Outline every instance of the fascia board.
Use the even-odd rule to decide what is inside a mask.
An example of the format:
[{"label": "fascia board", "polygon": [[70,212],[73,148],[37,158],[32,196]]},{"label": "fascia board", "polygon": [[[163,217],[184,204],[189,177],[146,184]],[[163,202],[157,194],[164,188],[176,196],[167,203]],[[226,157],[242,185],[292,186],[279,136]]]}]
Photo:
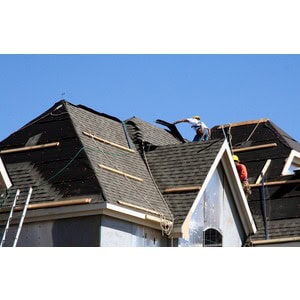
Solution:
[{"label": "fascia board", "polygon": [[[94,215],[105,215],[121,219],[127,221],[146,226],[156,229],[161,229],[159,219],[155,217],[149,219],[149,215],[142,213],[126,208],[121,207],[117,205],[106,203],[100,203],[96,204],[90,204],[66,206],[60,207],[39,209],[27,210],[26,218],[25,219],[25,223],[39,222],[67,218],[87,216]],[[3,223],[3,224],[7,222],[7,215],[8,214],[4,213],[0,215],[0,224]],[[21,215],[22,211],[14,213],[18,216]]]},{"label": "fascia board", "polygon": [[248,201],[243,190],[236,167],[232,158],[231,152],[227,142],[225,146],[225,151],[222,159],[222,163],[226,174],[229,185],[233,194],[233,197],[245,231],[247,235],[253,234],[257,231],[253,217],[248,204]]},{"label": "fascia board", "polygon": [[182,233],[183,238],[188,240],[188,230],[191,217],[197,206],[203,194],[206,189],[209,182],[210,182],[211,178],[217,167],[221,159],[226,148],[226,144],[227,144],[226,140],[225,140],[218,153],[208,173],[194,202],[186,218],[181,227]]}]

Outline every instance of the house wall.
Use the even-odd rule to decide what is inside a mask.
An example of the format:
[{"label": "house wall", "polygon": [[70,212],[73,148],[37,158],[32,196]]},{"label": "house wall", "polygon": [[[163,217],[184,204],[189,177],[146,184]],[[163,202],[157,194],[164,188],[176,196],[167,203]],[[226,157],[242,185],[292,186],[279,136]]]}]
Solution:
[{"label": "house wall", "polygon": [[213,175],[209,183],[192,215],[190,223],[189,234],[189,241],[179,238],[179,246],[203,246],[204,240],[203,242],[204,231],[209,228],[217,229],[223,236],[222,246],[229,246],[238,247],[242,246],[246,238],[234,201],[234,200],[223,169],[220,165]]},{"label": "house wall", "polygon": [[[17,244],[18,247],[50,247],[54,246],[59,247],[66,247],[70,246],[79,247],[95,247],[100,245],[100,217],[99,216],[93,216],[70,218],[63,219],[29,223],[24,223]],[[16,235],[17,229],[16,225],[11,225],[7,233],[5,244],[2,246],[12,246]],[[2,240],[4,229],[4,226],[0,228],[0,235]]]},{"label": "house wall", "polygon": [[[18,247],[79,247],[97,247],[101,246],[106,247],[157,247],[168,246],[168,237],[163,237],[160,230],[153,229],[104,215],[89,216],[52,220],[40,222],[24,223],[17,244]],[[2,246],[7,247],[12,246],[17,232],[17,225],[11,225],[7,233],[5,244]],[[0,237],[2,238],[5,226],[0,227]]]},{"label": "house wall", "polygon": [[162,247],[167,246],[168,241],[166,237],[163,237],[161,231],[153,229],[122,220],[107,216],[102,216],[101,225],[100,241],[100,245],[104,247]]}]

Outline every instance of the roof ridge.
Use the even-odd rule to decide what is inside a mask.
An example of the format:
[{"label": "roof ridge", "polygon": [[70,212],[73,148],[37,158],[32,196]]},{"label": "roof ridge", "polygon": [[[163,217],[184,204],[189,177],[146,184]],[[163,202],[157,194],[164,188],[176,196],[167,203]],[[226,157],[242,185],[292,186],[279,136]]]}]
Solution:
[{"label": "roof ridge", "polygon": [[262,118],[260,119],[244,121],[239,122],[231,123],[220,125],[214,126],[218,128],[216,129],[219,129],[223,127],[232,127],[248,125],[260,123],[264,123],[268,121],[271,121],[267,118]]}]

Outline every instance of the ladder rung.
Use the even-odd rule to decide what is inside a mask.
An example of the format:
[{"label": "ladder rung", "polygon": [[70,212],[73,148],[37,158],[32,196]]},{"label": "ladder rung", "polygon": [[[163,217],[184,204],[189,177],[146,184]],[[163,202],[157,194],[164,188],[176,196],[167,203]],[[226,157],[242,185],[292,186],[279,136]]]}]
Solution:
[{"label": "ladder rung", "polygon": [[10,221],[11,221],[14,209],[20,193],[20,191],[18,188],[13,202],[13,203],[8,219],[4,232],[1,242],[0,247],[2,247],[5,242],[6,236],[7,233],[10,225]]},{"label": "ladder rung", "polygon": [[[32,187],[30,187],[27,197],[22,214],[19,224],[17,232],[14,240],[13,247],[16,247],[21,230],[25,217],[29,203],[31,197],[32,191]],[[18,199],[20,194],[20,190],[18,188],[17,190],[9,216],[6,226],[1,242],[0,247],[2,247],[5,242],[6,236],[8,231],[15,207],[16,207],[16,203]]]}]

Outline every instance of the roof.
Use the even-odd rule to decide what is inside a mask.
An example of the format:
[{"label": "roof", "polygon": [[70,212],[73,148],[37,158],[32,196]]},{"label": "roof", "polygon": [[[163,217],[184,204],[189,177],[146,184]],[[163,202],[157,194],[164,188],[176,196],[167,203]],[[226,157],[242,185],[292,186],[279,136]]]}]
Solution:
[{"label": "roof", "polygon": [[257,231],[256,230],[245,196],[240,185],[237,184],[239,180],[234,164],[230,156],[230,150],[225,140],[214,140],[204,141],[200,143],[191,142],[178,145],[166,145],[153,148],[146,152],[147,161],[152,174],[157,184],[169,206],[174,216],[174,227],[181,228],[183,236],[188,237],[184,223],[189,222],[188,215],[191,214],[201,194],[203,194],[210,180],[212,175],[222,160],[222,167],[224,168],[229,180],[229,184],[246,234]]},{"label": "roof", "polygon": [[[282,176],[281,173],[288,157],[293,149],[299,151],[300,149],[300,144],[280,128],[271,121],[267,119],[262,119],[249,122],[242,122],[233,124],[219,125],[212,128],[212,137],[217,139],[226,136],[231,143],[234,154],[238,155],[242,163],[246,165],[248,170],[249,182],[252,186],[252,194],[248,199],[249,206],[253,215],[258,230],[256,234],[250,238],[252,241],[265,239],[267,232],[269,239],[288,237],[299,235],[300,225],[299,221],[300,215],[300,193],[299,182],[281,184],[286,180],[295,180],[297,176]],[[266,172],[264,176],[265,186],[265,196],[267,211],[267,229],[264,225],[264,213],[262,203],[261,184],[255,184],[265,165]],[[266,164],[269,159],[270,164],[267,168]],[[267,185],[272,182],[276,184]]]},{"label": "roof", "polygon": [[185,193],[163,193],[167,188],[171,188],[197,186],[201,186],[205,179],[224,141],[222,140],[214,140],[201,143],[188,143],[184,144],[159,146],[153,150],[146,153],[147,160],[156,182],[174,215],[175,221],[175,225],[182,224],[184,221],[199,192],[199,189],[183,192]]},{"label": "roof", "polygon": [[132,140],[138,143],[138,140],[142,140],[147,143],[159,146],[169,144],[180,144],[181,142],[176,138],[172,134],[169,130],[162,129],[154,125],[144,121],[136,117],[133,117],[125,121],[127,128],[129,134]]},{"label": "roof", "polygon": [[[264,177],[266,182],[293,178],[296,176],[282,177],[281,172],[287,158],[292,150],[300,151],[300,145],[287,134],[268,119],[256,120],[212,128],[212,140],[200,143],[181,143],[178,134],[158,127],[134,117],[123,122],[117,118],[91,109],[81,105],[74,105],[62,99],[45,112],[8,137],[0,143],[0,153],[13,185],[2,201],[0,210],[11,207],[16,188],[26,192],[31,185],[33,189],[31,203],[40,203],[78,198],[89,197],[93,204],[113,205],[152,212],[169,220],[174,220],[176,225],[182,224],[190,210],[199,191],[198,187],[202,185],[224,142],[224,134],[241,160],[248,166],[250,184],[255,183],[267,160],[272,159]],[[278,185],[266,186],[267,213],[269,234],[271,238],[297,235],[300,229],[300,194],[299,184]],[[260,189],[253,186],[253,193],[248,202],[259,232],[250,239],[262,239],[265,231],[262,212]],[[189,187],[195,188],[183,193],[167,193],[166,188]],[[19,204],[25,202],[25,195],[23,195]],[[286,229],[293,227],[292,232]]]},{"label": "roof", "polygon": [[[62,200],[88,196],[92,199],[92,203],[108,203],[120,206],[120,201],[154,211],[168,219],[173,219],[169,209],[156,187],[139,152],[135,148],[122,121],[109,115],[97,112],[81,105],[76,106],[62,99],[47,111],[1,142],[0,147],[5,164],[15,187],[6,198],[2,208],[11,206],[16,188],[27,190],[31,185],[33,189],[31,202],[40,203],[47,201],[62,201]],[[156,133],[155,138],[160,135],[164,137],[169,134],[162,129],[151,129]],[[21,147],[25,151],[8,152]],[[20,200],[20,204],[25,203],[25,196]],[[33,147],[43,147],[34,150]],[[169,139],[174,142],[174,137]]]}]

